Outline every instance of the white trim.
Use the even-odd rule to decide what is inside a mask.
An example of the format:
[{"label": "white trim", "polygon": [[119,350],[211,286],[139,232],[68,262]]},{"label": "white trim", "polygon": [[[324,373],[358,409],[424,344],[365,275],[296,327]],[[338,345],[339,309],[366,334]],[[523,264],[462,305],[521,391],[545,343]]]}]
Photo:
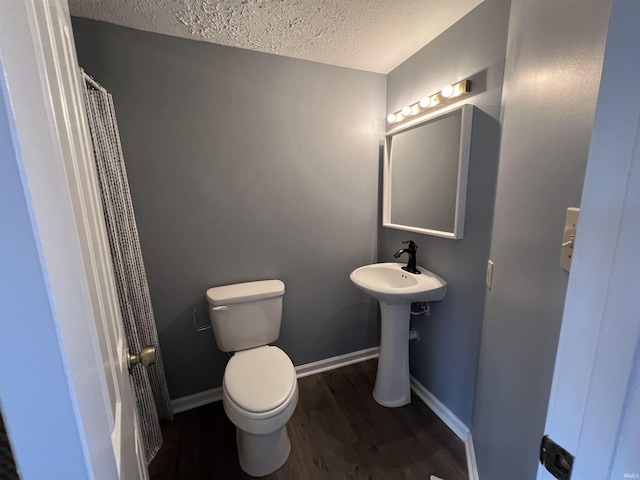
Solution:
[{"label": "white trim", "polygon": [[477,467],[475,452],[474,448],[471,434],[470,433],[465,443],[465,448],[469,480],[479,480],[479,475]]},{"label": "white trim", "polygon": [[379,353],[380,347],[371,347],[371,348],[332,357],[314,362],[301,365],[296,367],[297,378],[301,378],[350,365],[378,357]]},{"label": "white trim", "polygon": [[174,399],[171,402],[172,409],[174,414],[197,408],[210,403],[213,403],[222,399],[222,387],[215,388]]},{"label": "white trim", "polygon": [[[384,227],[454,239],[463,239],[467,191],[468,175],[474,107],[472,104],[463,104],[446,110],[433,115],[423,116],[416,120],[391,129],[386,133],[384,145],[383,178],[382,225]],[[393,223],[391,216],[391,194],[392,172],[391,166],[393,153],[392,138],[397,135],[457,113],[461,111],[461,128],[460,132],[456,198],[453,227],[452,232],[431,229],[424,227],[405,225]]]},{"label": "white trim", "polygon": [[[371,348],[336,356],[321,360],[297,366],[296,368],[297,378],[301,378],[346,366],[378,357],[379,353],[379,347],[371,347]],[[218,387],[191,395],[181,397],[171,401],[172,409],[174,413],[178,413],[199,407],[222,399],[222,387]]]},{"label": "white trim", "polygon": [[470,435],[470,431],[468,427],[452,412],[439,400],[417,380],[411,375],[410,382],[412,391],[446,424],[454,433],[457,437],[466,442],[467,439]]},{"label": "white trim", "polygon": [[479,480],[475,454],[470,429],[450,410],[415,378],[411,375],[410,382],[412,391],[451,429],[456,436],[464,442],[469,480]]}]

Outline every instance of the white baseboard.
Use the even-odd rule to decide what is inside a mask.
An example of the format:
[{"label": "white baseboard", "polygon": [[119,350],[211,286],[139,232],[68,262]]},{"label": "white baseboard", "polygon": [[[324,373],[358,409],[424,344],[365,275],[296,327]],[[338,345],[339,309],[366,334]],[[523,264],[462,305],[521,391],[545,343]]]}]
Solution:
[{"label": "white baseboard", "polygon": [[380,347],[371,347],[371,348],[336,356],[321,360],[297,366],[296,368],[297,378],[301,378],[350,365],[356,363],[378,357],[379,353]]},{"label": "white baseboard", "polygon": [[479,480],[479,474],[477,468],[475,453],[471,434],[470,433],[465,443],[466,456],[468,469],[469,480]]},{"label": "white baseboard", "polygon": [[175,414],[203,406],[207,404],[222,400],[222,387],[218,387],[216,388],[200,392],[190,395],[171,400],[171,404],[174,415]]},{"label": "white baseboard", "polygon": [[[315,374],[339,368],[356,363],[378,357],[379,353],[379,346],[366,349],[337,356],[301,365],[295,367],[297,378],[301,378]],[[218,387],[191,395],[181,397],[171,401],[172,409],[174,413],[178,413],[199,407],[222,399],[222,387]]]},{"label": "white baseboard", "polygon": [[412,391],[456,434],[464,443],[470,434],[469,428],[450,410],[428,390],[417,380],[411,375],[410,382]]},{"label": "white baseboard", "polygon": [[469,480],[479,480],[475,455],[470,429],[436,397],[419,382],[415,377],[411,376],[410,381],[412,391],[452,430],[454,434],[464,442],[468,470]]}]

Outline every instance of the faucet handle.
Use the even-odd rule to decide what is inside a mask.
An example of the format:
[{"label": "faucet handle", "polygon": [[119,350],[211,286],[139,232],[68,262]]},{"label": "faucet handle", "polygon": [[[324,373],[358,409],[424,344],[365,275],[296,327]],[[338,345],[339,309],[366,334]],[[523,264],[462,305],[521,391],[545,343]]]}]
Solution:
[{"label": "faucet handle", "polygon": [[410,250],[415,250],[419,247],[415,244],[415,242],[411,240],[406,240],[408,241],[402,241],[403,244],[408,244]]}]

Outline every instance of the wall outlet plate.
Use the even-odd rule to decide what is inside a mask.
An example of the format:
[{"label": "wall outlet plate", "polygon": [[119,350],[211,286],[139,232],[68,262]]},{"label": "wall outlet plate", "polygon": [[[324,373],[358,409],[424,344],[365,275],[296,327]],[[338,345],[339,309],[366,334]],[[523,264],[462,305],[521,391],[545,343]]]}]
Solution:
[{"label": "wall outlet plate", "polygon": [[572,207],[567,209],[561,247],[560,264],[561,268],[570,271],[575,244],[577,227],[580,209]]},{"label": "wall outlet plate", "polygon": [[493,268],[494,264],[491,260],[488,260],[486,274],[486,284],[487,288],[491,289],[492,285]]}]

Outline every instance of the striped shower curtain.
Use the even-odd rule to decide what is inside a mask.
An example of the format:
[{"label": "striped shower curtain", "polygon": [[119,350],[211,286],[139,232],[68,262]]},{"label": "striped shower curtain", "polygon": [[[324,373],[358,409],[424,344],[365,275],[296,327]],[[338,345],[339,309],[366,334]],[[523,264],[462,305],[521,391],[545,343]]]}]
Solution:
[{"label": "striped shower curtain", "polygon": [[153,345],[156,349],[156,364],[145,368],[139,364],[132,368],[132,378],[143,437],[147,463],[153,459],[162,445],[162,437],[159,420],[170,420],[172,416],[170,401],[149,291],[130,194],[112,97],[103,87],[85,74],[85,102],[101,192],[104,213],[122,317],[130,352],[138,352],[144,347]]}]

